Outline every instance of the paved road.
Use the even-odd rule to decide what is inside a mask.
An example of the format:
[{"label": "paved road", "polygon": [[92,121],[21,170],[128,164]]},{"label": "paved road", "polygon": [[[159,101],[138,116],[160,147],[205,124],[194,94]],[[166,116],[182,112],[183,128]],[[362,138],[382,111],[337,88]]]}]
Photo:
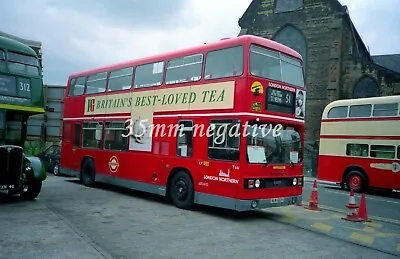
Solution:
[{"label": "paved road", "polygon": [[229,211],[199,206],[196,211],[180,210],[152,195],[102,186],[95,189],[85,187],[70,181],[68,178],[49,176],[45,183],[43,191],[35,202],[24,202],[16,199],[0,201],[0,258],[164,258],[308,258],[398,258],[393,256],[364,247],[275,221],[272,213],[251,213],[237,214]]},{"label": "paved road", "polygon": [[[366,194],[366,198],[368,215],[380,219],[395,223],[400,224],[400,194],[394,193],[373,192]],[[326,206],[330,209],[343,210],[347,210],[347,208],[345,207],[349,200],[349,191],[342,190],[339,188],[333,187],[329,187],[319,184],[318,186],[319,202],[322,206]],[[312,182],[306,182],[303,191],[303,198],[307,201],[309,200],[312,189]],[[359,204],[361,195],[356,193],[355,195],[356,203]]]}]

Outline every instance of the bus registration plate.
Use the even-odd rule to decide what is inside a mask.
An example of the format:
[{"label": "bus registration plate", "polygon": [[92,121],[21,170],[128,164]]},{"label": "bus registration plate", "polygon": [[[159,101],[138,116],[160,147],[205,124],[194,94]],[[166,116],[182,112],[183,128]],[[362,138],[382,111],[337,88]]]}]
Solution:
[{"label": "bus registration plate", "polygon": [[272,198],[271,201],[271,203],[275,204],[276,203],[283,203],[285,198]]}]

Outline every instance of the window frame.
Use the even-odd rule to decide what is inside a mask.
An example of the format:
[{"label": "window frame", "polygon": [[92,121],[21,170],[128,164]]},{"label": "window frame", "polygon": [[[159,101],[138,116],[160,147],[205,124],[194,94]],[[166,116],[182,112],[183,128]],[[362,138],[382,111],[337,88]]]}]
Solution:
[{"label": "window frame", "polygon": [[[125,121],[117,120],[107,120],[105,121],[104,121],[102,129],[102,146],[101,148],[105,151],[121,152],[125,152],[129,150],[129,139],[128,137],[124,137],[122,138],[126,139],[126,144],[125,142],[126,148],[124,149],[110,149],[106,148],[106,132],[109,131],[114,131],[114,135],[116,131],[127,131],[126,123]],[[124,126],[122,128],[112,127],[108,127],[108,125],[114,126],[113,123],[119,123]],[[124,132],[127,133],[129,132]]]},{"label": "window frame", "polygon": [[[373,105],[372,112],[372,117],[380,118],[385,117],[394,117],[398,116],[400,111],[399,106],[400,104],[398,103],[394,103],[395,102],[391,103],[378,103]],[[376,110],[375,107],[378,106],[383,106],[385,105],[396,105],[397,107],[394,114],[392,115],[376,115],[375,112],[379,112],[383,109],[380,109]],[[383,110],[383,111],[387,111],[385,110]]]},{"label": "window frame", "polygon": [[[150,62],[136,65],[135,70],[135,72],[133,78],[133,84],[132,82],[133,89],[138,89],[154,87],[159,87],[163,85],[164,83],[165,74],[166,64],[165,60],[160,60],[158,61]],[[157,64],[162,64],[162,72],[156,74],[161,74],[161,80],[159,84],[155,84],[149,85],[146,84],[143,86],[136,85],[136,80],[138,75],[138,71],[140,71],[140,68],[146,66],[152,65],[154,70],[154,66]]]},{"label": "window frame", "polygon": [[[396,145],[388,145],[376,144],[372,144],[374,145],[370,145],[370,149],[369,154],[370,157],[376,159],[394,160],[396,159]],[[393,153],[393,157],[390,158],[386,157],[381,157],[376,154],[376,153],[373,157],[372,152],[386,153]],[[377,150],[376,148],[374,149],[373,147],[393,147],[393,151],[380,149],[378,148]]]},{"label": "window frame", "polygon": [[[326,117],[329,119],[340,119],[347,118],[349,113],[349,106],[341,105],[343,106],[335,106],[329,109],[329,111],[327,113]],[[345,117],[341,117],[337,116],[333,117],[330,116],[331,112],[336,109],[340,109],[338,108],[345,108],[346,110],[346,115]]]},{"label": "window frame", "polygon": [[[358,104],[354,105],[350,105],[349,108],[348,114],[348,118],[370,118],[372,115],[373,109],[373,105],[371,104]],[[359,108],[360,107],[368,107],[370,108],[369,113],[369,115],[367,116],[358,116],[360,115],[355,116],[351,116],[352,108],[356,108],[355,107]]]},{"label": "window frame", "polygon": [[[84,89],[84,94],[82,95],[90,95],[104,93],[107,91],[108,79],[108,72],[104,71],[105,72],[100,72],[86,76],[85,86]],[[88,93],[88,83],[91,82],[98,82],[100,81],[104,81],[104,90],[100,92],[92,92]],[[95,79],[90,81],[90,78],[93,77],[99,76],[101,74],[105,74],[105,78],[98,79],[98,78]]]},{"label": "window frame", "polygon": [[[347,143],[346,146],[346,156],[348,157],[365,158],[370,158],[370,146],[369,144],[361,143]],[[361,155],[352,155],[350,151],[351,147],[354,147],[356,145],[360,146],[360,148],[361,150],[366,147],[367,149],[367,151],[366,156],[363,156],[361,152]]]},{"label": "window frame", "polygon": [[[212,138],[212,143],[214,143],[214,134],[210,136],[207,137],[207,155],[208,159],[218,161],[220,161],[239,162],[241,158],[241,152],[240,148],[242,140],[241,141],[242,132],[241,128],[242,124],[240,119],[236,118],[227,118],[223,119],[211,119],[208,124],[207,134],[208,133],[209,135],[209,129],[212,128],[216,131],[216,126],[222,124],[222,125],[227,124],[228,126],[238,124],[239,126],[239,136],[235,137],[238,141],[237,148],[226,147],[214,147],[214,144],[211,148],[210,146],[210,138]],[[210,156],[210,149],[217,149],[232,150],[237,153],[237,159],[219,158],[214,157]],[[226,136],[224,137],[228,137],[229,131],[228,127]],[[228,144],[228,138],[224,141]],[[215,127],[214,128],[210,125],[215,125]]]},{"label": "window frame", "polygon": [[[194,143],[194,139],[193,130],[194,124],[193,120],[189,120],[185,119],[187,120],[179,120],[178,123],[178,129],[176,138],[176,156],[182,158],[189,158],[193,157]],[[188,143],[186,143],[187,148],[186,156],[181,155],[181,153],[179,151],[179,138],[181,130],[184,133],[186,138],[187,135],[185,133],[189,131],[189,135],[190,141],[187,141],[189,140],[185,138],[185,142],[190,142]],[[185,126],[184,122],[185,123],[189,122],[190,126]],[[183,125],[183,126],[182,130],[180,127],[182,127],[179,125]]]},{"label": "window frame", "polygon": [[[214,80],[230,78],[235,78],[240,77],[244,75],[245,67],[245,59],[246,61],[245,54],[245,47],[246,45],[241,44],[237,44],[237,45],[211,50],[206,53],[204,58],[203,59],[203,67],[204,67],[202,72],[204,81]],[[241,48],[241,56],[242,62],[241,73],[237,73],[236,75],[225,76],[221,77],[208,77],[207,70],[207,63],[209,58],[209,54],[213,54],[213,53],[222,51],[230,49],[234,49],[235,48]]]},{"label": "window frame", "polygon": [[[77,77],[71,78],[69,86],[68,95],[68,97],[72,97],[81,96],[85,95],[86,90],[86,86],[87,76],[79,76]],[[76,88],[75,87],[77,84],[78,79],[82,79],[82,78],[84,79],[83,88],[83,89],[82,93],[78,94],[72,94],[74,93]]]},{"label": "window frame", "polygon": [[81,147],[82,131],[82,127],[81,123],[75,123],[74,126],[74,132],[73,147]]},{"label": "window frame", "polygon": [[[131,90],[134,85],[134,81],[135,71],[136,71],[134,66],[130,66],[122,68],[112,70],[108,72],[107,83],[107,87],[106,91],[107,93],[111,92],[122,91]],[[110,88],[110,84],[111,80],[117,79],[120,78],[124,78],[129,76],[129,74],[125,74],[114,77],[112,77],[112,73],[113,73],[121,71],[128,69],[131,69],[132,71],[130,75],[130,87],[125,89],[121,88],[123,89],[111,90]]]},{"label": "window frame", "polygon": [[[205,63],[205,57],[203,53],[194,53],[196,54],[191,54],[174,58],[170,59],[164,63],[166,63],[165,69],[164,82],[165,85],[171,85],[183,83],[197,82],[201,80],[203,77],[203,67]],[[173,80],[172,79],[170,83],[168,80],[168,71],[172,71],[171,70],[170,66],[169,68],[170,62],[182,59],[184,60],[186,58],[194,57],[196,56],[201,56],[201,62],[184,64],[179,66],[180,67],[188,67],[200,64],[200,73],[199,77],[194,80],[189,80],[181,81],[177,82]],[[176,68],[177,66],[173,67],[171,68]]]},{"label": "window frame", "polygon": [[[99,150],[103,149],[104,129],[104,122],[102,121],[84,121],[82,125],[82,138],[81,148],[86,149],[92,149]],[[93,145],[87,146],[85,146],[85,140],[89,141],[89,140],[84,137],[85,130],[90,131],[88,130],[93,131],[94,129],[94,139],[91,139],[90,141],[98,141],[97,146]],[[95,125],[96,126],[101,125],[101,130],[100,128],[101,133],[101,137],[100,139],[96,139],[96,131],[99,130],[97,127],[91,127],[89,126]]]},{"label": "window frame", "polygon": [[[290,55],[268,47],[253,43],[250,43],[248,51],[249,53],[248,58],[248,62],[249,74],[256,77],[264,78],[264,79],[276,81],[303,89],[306,89],[305,78],[304,65],[302,60],[291,56]],[[279,61],[280,79],[270,77],[266,77],[259,75],[255,75],[252,71],[252,57],[251,59],[252,54],[255,54],[270,58],[271,60],[275,60]],[[289,80],[284,80],[285,76],[288,72],[284,72],[283,67],[284,67],[283,63],[292,65],[297,67],[301,69],[302,74],[302,78],[301,85],[295,84],[291,82],[286,82]],[[260,50],[257,53],[257,47]],[[259,52],[264,51],[265,53]],[[256,48],[255,50],[252,48]],[[299,65],[297,63],[298,61]]]}]

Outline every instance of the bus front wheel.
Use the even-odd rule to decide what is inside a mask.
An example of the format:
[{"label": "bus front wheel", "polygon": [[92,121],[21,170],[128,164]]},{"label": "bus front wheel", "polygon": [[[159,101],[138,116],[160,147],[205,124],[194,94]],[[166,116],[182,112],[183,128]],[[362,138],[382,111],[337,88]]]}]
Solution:
[{"label": "bus front wheel", "polygon": [[178,171],[173,177],[170,184],[169,189],[169,194],[172,201],[175,206],[181,209],[191,209],[193,205],[194,201],[194,191],[193,182],[189,174],[183,171]]},{"label": "bus front wheel", "polygon": [[351,170],[347,175],[346,179],[346,183],[349,189],[353,189],[355,192],[359,192],[364,190],[366,186],[366,179],[364,175],[364,174],[357,170]]}]

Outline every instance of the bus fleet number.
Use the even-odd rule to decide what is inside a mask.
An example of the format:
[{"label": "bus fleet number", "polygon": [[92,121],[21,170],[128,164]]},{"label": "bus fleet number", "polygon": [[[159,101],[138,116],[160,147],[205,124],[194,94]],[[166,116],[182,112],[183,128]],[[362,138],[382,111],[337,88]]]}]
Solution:
[{"label": "bus fleet number", "polygon": [[20,90],[21,91],[30,92],[30,84],[28,83],[23,82],[19,82]]}]

